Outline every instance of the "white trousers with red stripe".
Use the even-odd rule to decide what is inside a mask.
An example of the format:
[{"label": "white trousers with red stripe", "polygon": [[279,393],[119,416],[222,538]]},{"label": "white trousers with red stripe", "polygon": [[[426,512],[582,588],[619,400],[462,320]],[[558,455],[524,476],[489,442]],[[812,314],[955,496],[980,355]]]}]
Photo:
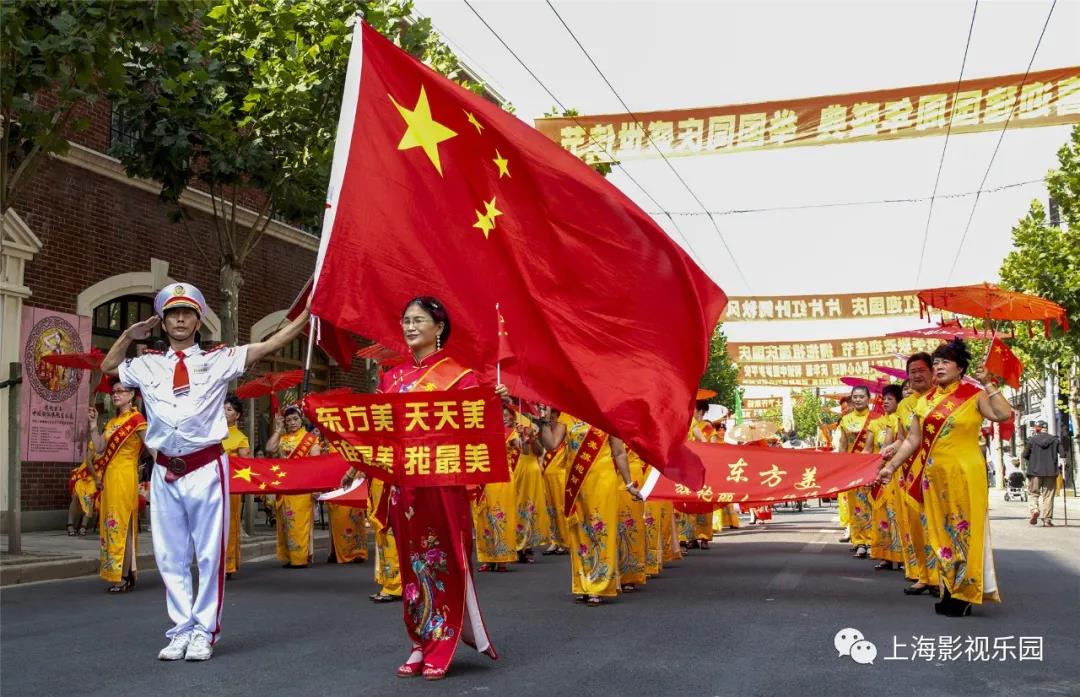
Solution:
[{"label": "white trousers with red stripe", "polygon": [[[170,483],[165,481],[165,467],[154,464],[151,487],[151,518],[154,553],[158,569],[166,588],[167,611],[174,626],[165,633],[168,638],[191,632],[203,634],[214,644],[219,634],[224,584],[225,551],[229,512],[228,471],[227,454]],[[193,581],[191,572],[192,548],[198,569],[198,593],[193,595]]]}]

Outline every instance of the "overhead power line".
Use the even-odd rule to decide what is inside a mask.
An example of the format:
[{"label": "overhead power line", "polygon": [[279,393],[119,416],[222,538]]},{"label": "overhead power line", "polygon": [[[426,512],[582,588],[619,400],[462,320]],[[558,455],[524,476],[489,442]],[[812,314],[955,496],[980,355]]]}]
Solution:
[{"label": "overhead power line", "polygon": [[[990,160],[979,186],[978,192],[984,188],[993,164],[1000,147],[1009,124],[1017,110],[1018,103],[1040,47],[1058,0],[1052,0],[1051,5],[1031,56],[1017,95],[1017,104],[1011,110],[1001,130]],[[969,232],[979,200],[979,194],[977,193],[974,201],[963,233],[946,280],[946,286],[950,282],[962,252],[963,247]]]},{"label": "overhead power line", "polygon": [[[569,110],[536,74],[474,7],[468,0],[463,0],[465,5],[470,9],[477,18],[532,78],[547,94],[563,112],[565,118],[571,118],[587,135],[589,130],[575,116],[569,115]],[[614,166],[618,167],[623,173],[652,203],[660,211],[660,215],[666,216],[674,228],[679,237],[683,240],[690,255],[700,265],[702,260],[690,241],[672,217],[649,191],[621,165],[603,143],[588,135],[590,145],[595,145],[607,155]]]},{"label": "overhead power line", "polygon": [[[628,115],[636,122],[641,121],[631,109],[559,13],[551,2],[547,0],[548,6],[604,82],[620,103]],[[646,137],[649,142],[658,153],[676,178],[702,210],[704,213],[708,210],[706,206],[662,151],[653,141],[650,135],[646,131]],[[718,236],[734,267],[749,291],[751,287],[748,278],[744,273],[726,240],[719,226],[713,218],[708,216]]]},{"label": "overhead power line", "polygon": [[[937,171],[928,209],[927,217],[917,270],[915,287],[919,287],[925,259],[925,255],[933,212],[935,198],[939,185],[952,125],[954,119],[950,118],[948,123]],[[968,54],[971,42],[978,6],[978,0],[975,0],[968,31],[959,74],[952,98],[955,111],[955,101],[962,82]]]}]

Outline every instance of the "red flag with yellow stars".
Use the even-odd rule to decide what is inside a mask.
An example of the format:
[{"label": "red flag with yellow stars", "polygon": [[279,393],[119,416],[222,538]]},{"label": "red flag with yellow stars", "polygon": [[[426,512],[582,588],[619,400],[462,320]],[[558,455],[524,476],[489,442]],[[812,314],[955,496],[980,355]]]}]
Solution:
[{"label": "red flag with yellow stars", "polygon": [[1000,338],[995,337],[991,343],[985,365],[987,371],[999,377],[1008,385],[1016,389],[1020,388],[1023,369],[1023,364]]},{"label": "red flag with yellow stars", "polygon": [[288,459],[276,458],[253,458],[229,457],[230,473],[229,489],[231,494],[298,494],[333,490],[340,486],[341,478],[350,465],[340,454],[332,453],[318,456]]},{"label": "red flag with yellow stars", "polygon": [[710,334],[726,304],[726,295],[661,228],[615,186],[520,119],[429,69],[363,24],[354,35],[318,261],[312,311],[320,318],[405,353],[399,320],[406,302],[416,295],[433,295],[445,302],[454,328],[447,352],[493,381],[500,337],[491,330],[491,307],[498,301],[503,316],[517,318],[514,328],[515,359],[501,374],[512,394],[553,405],[629,442],[642,457],[688,482],[702,481],[701,460],[682,447],[697,382],[706,368]]}]

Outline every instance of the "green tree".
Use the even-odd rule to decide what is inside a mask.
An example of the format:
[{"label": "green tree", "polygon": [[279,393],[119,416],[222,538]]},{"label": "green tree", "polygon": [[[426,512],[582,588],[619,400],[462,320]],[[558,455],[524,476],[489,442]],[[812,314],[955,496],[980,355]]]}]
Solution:
[{"label": "green tree", "polygon": [[1072,398],[1067,406],[1075,431],[1080,431],[1080,306],[1080,126],[1073,128],[1070,139],[1058,152],[1059,167],[1046,175],[1047,186],[1061,213],[1063,226],[1050,225],[1043,205],[1038,201],[1033,201],[1026,216],[1012,230],[1013,247],[1001,266],[1000,275],[1003,286],[1051,300],[1062,306],[1068,315],[1069,328],[1067,332],[1054,323],[1047,338],[1040,327],[1029,336],[1026,330],[1017,327],[1014,345],[1025,365],[1026,373],[1036,372],[1044,376],[1054,370]]},{"label": "green tree", "polygon": [[[193,26],[188,39],[161,46],[137,46],[127,58],[127,82],[133,87],[113,93],[120,111],[134,121],[134,138],[118,143],[113,150],[129,174],[162,182],[161,200],[172,206],[174,218],[187,228],[187,214],[179,204],[181,196],[191,185],[207,190],[213,203],[214,243],[207,249],[188,231],[207,264],[220,268],[222,339],[230,344],[238,340],[238,306],[244,266],[274,217],[317,226],[322,217],[353,27],[359,11],[370,25],[410,53],[431,62],[436,69],[463,83],[467,81],[460,63],[431,30],[430,21],[413,19],[411,0],[216,0],[201,22]],[[247,221],[239,205],[255,192],[255,221]],[[482,85],[468,84],[471,89],[482,90]]]},{"label": "green tree", "polygon": [[716,401],[730,409],[734,409],[735,401],[735,394],[738,387],[738,366],[728,357],[727,339],[722,329],[722,323],[718,323],[714,329],[710,339],[709,358],[707,369],[700,382],[700,387],[717,392]]},{"label": "green tree", "polygon": [[99,0],[76,2],[68,0],[3,0],[0,9],[0,107],[3,123],[0,145],[0,215],[6,212],[47,154],[62,154],[68,151],[68,136],[86,129],[91,122],[84,116],[76,116],[80,107],[95,103],[108,92],[124,86],[125,48],[139,43],[160,44],[178,31],[200,6],[197,2],[147,2],[140,0]]},{"label": "green tree", "polygon": [[818,395],[817,391],[813,389],[804,389],[794,397],[793,414],[796,434],[799,439],[806,441],[812,441],[816,438],[820,425],[828,423],[832,423],[836,417],[830,410],[830,405]]}]

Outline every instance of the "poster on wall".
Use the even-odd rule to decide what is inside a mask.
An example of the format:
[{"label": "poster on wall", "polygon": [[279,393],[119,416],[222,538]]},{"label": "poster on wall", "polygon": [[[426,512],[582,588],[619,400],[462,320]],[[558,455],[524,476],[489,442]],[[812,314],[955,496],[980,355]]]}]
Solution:
[{"label": "poster on wall", "polygon": [[43,357],[52,354],[79,353],[89,351],[91,342],[91,323],[89,318],[24,305],[20,332],[23,379],[21,406],[21,460],[32,462],[81,462],[87,437],[88,372],[50,364]]}]

